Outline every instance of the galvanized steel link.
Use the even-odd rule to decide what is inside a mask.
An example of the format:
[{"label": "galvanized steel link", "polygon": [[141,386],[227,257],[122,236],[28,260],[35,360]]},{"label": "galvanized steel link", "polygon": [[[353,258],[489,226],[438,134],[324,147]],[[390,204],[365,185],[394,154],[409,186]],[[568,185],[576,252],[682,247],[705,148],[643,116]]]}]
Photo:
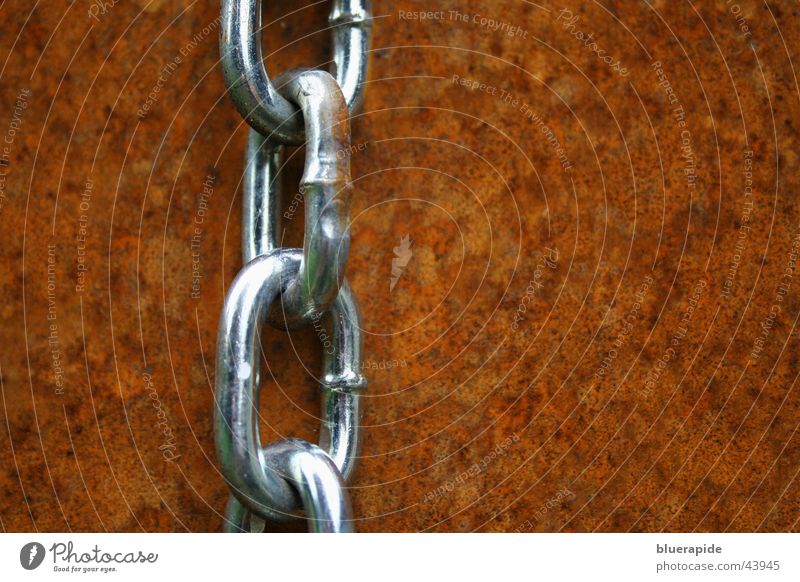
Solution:
[{"label": "galvanized steel link", "polygon": [[[274,306],[269,320],[275,325],[294,328],[310,323],[327,309],[340,287],[349,253],[350,236],[349,227],[350,200],[352,189],[349,157],[340,153],[349,151],[350,135],[347,109],[342,93],[333,77],[324,71],[308,70],[293,70],[282,74],[282,93],[301,106],[307,134],[305,167],[300,186],[305,202],[305,219],[304,258],[297,278],[281,297],[281,304]],[[252,131],[248,143],[244,195],[243,257],[245,261],[279,246],[282,228],[280,180],[281,147]]]},{"label": "galvanized steel link", "polygon": [[281,296],[281,304],[274,307],[269,320],[276,326],[285,322],[288,327],[308,324],[325,312],[335,297],[342,282],[349,253],[350,239],[349,220],[352,186],[350,176],[350,158],[340,154],[350,150],[350,132],[347,109],[342,92],[334,78],[324,71],[306,70],[293,70],[283,74],[279,79],[283,80],[281,93],[300,106],[304,117],[307,137],[305,165],[300,187],[305,203],[305,216],[304,257],[297,277]]},{"label": "galvanized steel link", "polygon": [[[261,0],[222,0],[220,42],[223,75],[232,99],[243,118],[256,130],[273,141],[288,145],[299,145],[305,140],[302,122],[295,114],[297,110],[273,85],[263,63],[261,15]],[[349,108],[354,111],[360,107],[367,69],[371,21],[369,0],[333,0],[329,20],[333,41],[332,72],[343,92]]]},{"label": "galvanized steel link", "polygon": [[[299,267],[301,254],[299,249],[278,249],[253,260],[243,268],[230,289],[221,318],[217,343],[215,429],[218,455],[223,473],[234,493],[247,508],[261,515],[282,519],[292,514],[298,507],[297,499],[283,477],[273,469],[260,442],[257,411],[259,399],[258,346],[267,311],[288,279],[294,277]],[[358,305],[346,281],[328,313],[328,326],[331,330],[331,348],[325,352],[323,373],[321,379],[323,418],[320,443],[346,480],[351,475],[360,450],[359,426],[361,410],[358,391],[366,387],[366,381],[361,373],[362,339]]]},{"label": "galvanized steel link", "polygon": [[[284,439],[271,444],[265,448],[264,455],[275,469],[294,487],[305,511],[305,518],[309,523],[310,531],[316,533],[348,533],[354,530],[349,498],[344,490],[344,480],[338,469],[327,454],[319,447],[299,439]],[[226,526],[225,531],[230,533],[263,532],[265,528],[265,521],[258,515],[249,511],[236,497],[231,496],[226,511]]]}]

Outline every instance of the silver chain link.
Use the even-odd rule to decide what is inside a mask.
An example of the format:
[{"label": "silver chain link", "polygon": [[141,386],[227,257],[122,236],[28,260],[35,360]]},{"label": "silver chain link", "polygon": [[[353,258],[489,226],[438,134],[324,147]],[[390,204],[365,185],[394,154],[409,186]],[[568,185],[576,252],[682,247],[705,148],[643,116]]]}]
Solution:
[{"label": "silver chain link", "polygon": [[[220,45],[223,75],[231,97],[239,112],[249,124],[267,138],[286,145],[301,145],[304,141],[303,120],[296,116],[297,108],[273,86],[263,62],[261,15],[261,0],[222,0]],[[361,105],[367,70],[371,21],[369,0],[333,0],[329,20],[333,43],[332,73],[340,87],[351,111],[357,111]]]},{"label": "silver chain link", "polygon": [[[220,322],[217,343],[215,434],[221,470],[232,491],[226,510],[226,531],[263,531],[265,519],[280,520],[297,517],[302,508],[313,532],[345,532],[354,530],[351,508],[345,485],[353,473],[360,450],[361,393],[367,383],[361,371],[363,341],[358,303],[344,275],[350,244],[349,222],[351,185],[349,156],[339,155],[350,148],[349,115],[360,106],[368,61],[370,13],[367,0],[334,1],[330,17],[334,43],[333,73],[303,69],[291,70],[277,77],[273,86],[262,63],[260,0],[223,0],[220,45],[225,82],[239,111],[251,126],[247,147],[244,189],[242,250],[244,265],[227,294]],[[262,446],[259,431],[260,339],[265,321],[283,329],[311,325],[327,334],[322,375],[320,379],[322,418],[319,446],[293,437]],[[305,167],[300,187],[305,203],[305,233],[303,249],[281,248],[282,214],[280,173],[284,146],[306,143]]]}]

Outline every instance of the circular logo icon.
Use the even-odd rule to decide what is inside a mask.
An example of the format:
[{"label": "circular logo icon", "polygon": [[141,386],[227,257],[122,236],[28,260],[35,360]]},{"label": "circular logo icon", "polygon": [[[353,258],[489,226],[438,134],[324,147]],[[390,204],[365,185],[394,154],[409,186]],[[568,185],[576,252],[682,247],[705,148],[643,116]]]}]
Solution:
[{"label": "circular logo icon", "polygon": [[40,566],[44,559],[46,554],[44,546],[42,544],[35,542],[30,542],[23,546],[20,552],[20,562],[23,568],[27,570],[33,570]]}]

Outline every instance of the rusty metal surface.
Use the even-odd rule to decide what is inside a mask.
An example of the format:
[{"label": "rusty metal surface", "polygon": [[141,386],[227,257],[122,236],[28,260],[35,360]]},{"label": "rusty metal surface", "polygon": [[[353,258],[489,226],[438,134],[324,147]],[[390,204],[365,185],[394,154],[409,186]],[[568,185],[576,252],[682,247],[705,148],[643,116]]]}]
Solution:
[{"label": "rusty metal surface", "polygon": [[[352,165],[355,189],[349,278],[363,305],[370,386],[364,428],[364,456],[350,491],[359,531],[797,531],[799,514],[797,357],[800,280],[794,271],[800,240],[797,169],[800,92],[792,63],[800,62],[800,10],[784,2],[486,2],[375,2],[373,54],[364,114],[353,120]],[[227,490],[214,457],[212,426],[215,335],[224,294],[239,268],[241,183],[247,128],[226,96],[218,64],[217,3],[129,2],[14,2],[0,6],[5,33],[0,37],[0,133],[3,141],[0,192],[2,318],[0,322],[0,527],[6,531],[220,531]],[[262,431],[266,441],[285,435],[316,441],[320,352],[313,331],[267,332]],[[265,41],[270,72],[298,66],[327,66],[326,3],[267,2]],[[302,205],[292,204],[304,158],[294,153],[285,175],[288,243],[302,242]]]}]

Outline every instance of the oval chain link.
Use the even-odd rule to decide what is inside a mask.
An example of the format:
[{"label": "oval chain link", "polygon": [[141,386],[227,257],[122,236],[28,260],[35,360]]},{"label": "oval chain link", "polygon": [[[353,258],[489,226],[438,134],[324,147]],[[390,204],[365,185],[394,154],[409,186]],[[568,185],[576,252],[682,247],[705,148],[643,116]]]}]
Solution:
[{"label": "oval chain link", "polygon": [[[344,488],[355,467],[360,450],[360,391],[367,386],[361,371],[363,341],[358,303],[344,276],[349,249],[349,203],[351,188],[348,156],[350,140],[349,114],[361,105],[369,45],[369,1],[334,1],[330,18],[334,41],[334,76],[317,70],[291,70],[276,78],[276,92],[262,64],[259,0],[222,1],[221,47],[224,76],[236,106],[251,126],[247,149],[244,188],[242,252],[245,265],[230,288],[221,317],[217,345],[215,434],[222,471],[232,491],[226,510],[226,531],[264,531],[264,519],[280,520],[295,517],[302,506],[312,532],[347,532],[353,530],[349,499]],[[289,437],[262,447],[258,422],[260,383],[260,336],[266,319],[275,326],[293,328],[310,323],[327,339],[321,384],[322,420],[319,446]],[[281,249],[282,215],[280,174],[284,144],[299,145],[306,138],[306,162],[300,190],[305,200],[305,233],[303,249]]]},{"label": "oval chain link", "polygon": [[[222,69],[225,82],[232,99],[243,118],[257,131],[274,142],[289,145],[301,145],[304,140],[303,122],[296,115],[297,107],[289,102],[273,85],[263,63],[261,12],[262,0],[222,0],[220,48]],[[367,70],[371,23],[370,4],[369,0],[333,0],[329,19],[333,45],[332,73],[340,87],[351,111],[359,110],[363,97],[363,91]]]},{"label": "oval chain link", "polygon": [[[251,510],[274,519],[284,519],[298,508],[297,499],[285,484],[283,478],[265,459],[265,453],[262,449],[258,424],[259,380],[258,362],[261,331],[270,305],[278,296],[283,286],[298,272],[302,254],[299,249],[278,249],[249,262],[235,279],[226,299],[217,339],[216,390],[217,404],[215,426],[217,449],[223,475],[240,501]],[[360,450],[360,406],[359,391],[366,387],[366,381],[360,371],[362,364],[362,342],[359,308],[349,285],[345,282],[326,316],[326,327],[331,330],[330,348],[326,349],[322,376],[320,380],[322,400],[322,419],[320,443],[346,480],[351,476]]]},{"label": "oval chain link", "polygon": [[350,150],[349,114],[342,92],[334,78],[324,71],[306,70],[292,70],[282,75],[281,93],[299,105],[305,121],[307,139],[305,165],[300,186],[305,205],[305,229],[303,250],[304,254],[299,273],[282,295],[280,309],[273,308],[270,323],[281,325],[284,319],[287,326],[292,328],[312,323],[326,311],[335,297],[342,283],[350,246],[349,218],[352,187],[350,179],[350,157],[341,154]]}]

